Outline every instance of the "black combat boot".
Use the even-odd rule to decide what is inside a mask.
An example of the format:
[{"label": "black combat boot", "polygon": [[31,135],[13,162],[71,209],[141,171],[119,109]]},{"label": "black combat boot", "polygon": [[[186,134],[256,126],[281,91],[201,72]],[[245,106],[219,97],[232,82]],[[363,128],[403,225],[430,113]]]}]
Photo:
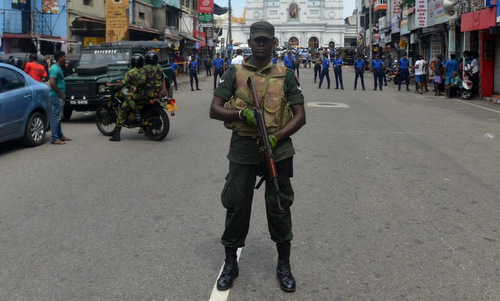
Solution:
[{"label": "black combat boot", "polygon": [[279,281],[281,289],[286,292],[294,292],[296,288],[296,283],[294,278],[291,272],[290,261],[289,262],[291,245],[289,241],[286,243],[277,243],[278,257],[277,273],[277,277]]},{"label": "black combat boot", "polygon": [[120,141],[121,139],[120,137],[121,127],[117,127],[113,135],[109,140],[112,141]]},{"label": "black combat boot", "polygon": [[239,269],[237,261],[237,248],[233,248],[225,247],[225,251],[226,255],[225,264],[223,268],[222,272],[217,282],[217,290],[224,291],[230,289],[233,285],[233,281],[238,277],[239,273]]},{"label": "black combat boot", "polygon": [[129,118],[128,119],[129,122],[138,123],[141,121],[140,110],[138,108],[134,108],[133,111],[133,117]]}]

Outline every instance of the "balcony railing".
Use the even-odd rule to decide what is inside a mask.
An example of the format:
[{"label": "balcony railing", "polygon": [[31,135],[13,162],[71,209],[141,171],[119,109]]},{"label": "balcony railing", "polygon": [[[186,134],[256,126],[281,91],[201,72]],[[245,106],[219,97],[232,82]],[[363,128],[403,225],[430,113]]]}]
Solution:
[{"label": "balcony railing", "polygon": [[0,33],[20,34],[43,35],[53,35],[52,24],[52,20],[53,14],[44,14],[37,10],[33,11],[27,11],[15,9],[0,9]]}]

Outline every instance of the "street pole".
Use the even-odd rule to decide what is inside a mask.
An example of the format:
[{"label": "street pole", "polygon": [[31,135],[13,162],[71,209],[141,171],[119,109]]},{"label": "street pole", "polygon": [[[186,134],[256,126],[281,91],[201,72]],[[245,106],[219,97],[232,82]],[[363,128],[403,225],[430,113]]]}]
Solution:
[{"label": "street pole", "polygon": [[[230,44],[232,45],[232,40],[231,23],[232,15],[231,0],[228,0],[228,4],[229,10],[228,9],[229,14],[228,21],[228,44]],[[231,50],[229,50],[229,59],[233,58],[232,57],[232,48],[231,46]]]},{"label": "street pole", "polygon": [[370,38],[369,43],[369,53],[370,63],[373,59],[373,22],[373,1],[370,1],[370,19],[369,34]]}]

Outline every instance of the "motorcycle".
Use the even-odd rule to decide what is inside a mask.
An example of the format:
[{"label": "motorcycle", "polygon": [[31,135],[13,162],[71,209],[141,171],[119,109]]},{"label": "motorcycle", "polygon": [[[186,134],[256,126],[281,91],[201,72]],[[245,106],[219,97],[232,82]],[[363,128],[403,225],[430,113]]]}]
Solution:
[{"label": "motorcycle", "polygon": [[396,68],[394,66],[390,66],[387,70],[385,74],[385,75],[387,82],[389,82],[393,80],[395,80],[395,84],[397,84],[398,77],[399,75]]},{"label": "motorcycle", "polygon": [[464,64],[462,74],[462,79],[461,98],[464,99],[469,99],[471,98],[473,93],[472,68],[470,64]]},{"label": "motorcycle", "polygon": [[[145,134],[150,140],[157,141],[163,140],[167,135],[170,129],[170,125],[169,118],[166,111],[170,112],[170,116],[174,116],[178,109],[174,98],[163,97],[151,99],[145,104],[139,106],[141,121],[132,121],[133,112],[130,112],[124,123],[123,127],[132,128],[139,127],[143,129]],[[108,87],[110,94],[104,97],[103,102],[96,110],[96,126],[101,133],[106,136],[112,136],[116,130],[116,124],[119,110],[129,91],[129,87],[115,87]]]}]

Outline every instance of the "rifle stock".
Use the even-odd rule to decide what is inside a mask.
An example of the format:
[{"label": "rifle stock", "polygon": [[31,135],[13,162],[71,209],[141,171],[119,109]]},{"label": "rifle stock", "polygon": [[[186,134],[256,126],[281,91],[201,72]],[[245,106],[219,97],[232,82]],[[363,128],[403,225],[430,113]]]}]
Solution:
[{"label": "rifle stock", "polygon": [[[273,185],[275,195],[280,212],[284,213],[284,209],[282,208],[279,196],[278,174],[272,148],[271,148],[266,127],[263,108],[258,96],[255,86],[253,75],[250,75],[247,82],[250,88],[251,89],[256,118],[261,139],[260,138],[261,144],[260,151],[265,155],[266,163],[268,170],[268,178]],[[257,187],[261,186],[259,184]]]}]

